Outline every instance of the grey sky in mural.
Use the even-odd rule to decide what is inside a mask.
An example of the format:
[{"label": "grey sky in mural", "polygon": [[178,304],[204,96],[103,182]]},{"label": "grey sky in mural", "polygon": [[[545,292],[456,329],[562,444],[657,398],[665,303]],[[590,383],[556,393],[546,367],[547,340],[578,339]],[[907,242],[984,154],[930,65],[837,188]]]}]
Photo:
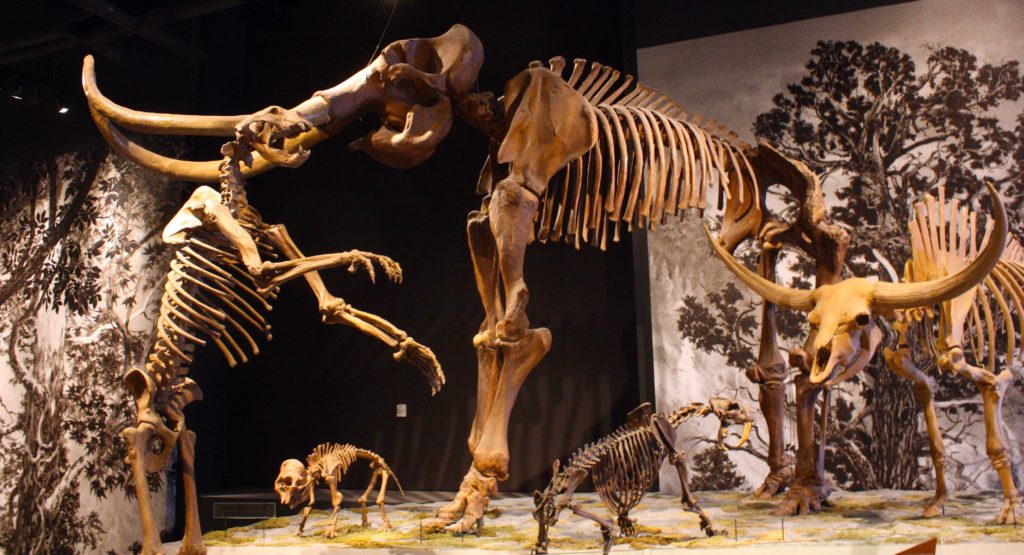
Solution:
[{"label": "grey sky in mural", "polygon": [[[753,125],[758,116],[774,108],[773,98],[803,78],[817,41],[855,41],[865,46],[877,42],[909,55],[921,73],[934,49],[949,46],[962,49],[977,57],[978,64],[999,65],[1024,58],[1024,36],[1019,33],[1019,22],[1024,21],[1024,3],[1008,0],[987,0],[969,3],[946,0],[928,0],[647,48],[638,53],[640,79],[674,98],[685,110],[712,117],[748,141],[755,141]],[[716,304],[712,295],[725,293],[723,285],[733,280],[706,247],[696,215],[686,222],[668,224],[649,236],[652,310],[657,398],[659,409],[725,392],[745,399],[756,409],[756,391],[736,364],[730,364],[723,352],[702,351],[694,340],[683,337],[679,321],[685,297],[691,295],[720,319],[715,307],[736,306],[735,320],[747,326],[749,318],[759,319],[758,303],[748,295]],[[942,424],[946,431],[947,468],[953,487],[996,487],[996,482],[984,449],[984,433],[979,415],[956,407],[972,406],[969,399],[978,397],[973,386],[950,384],[958,389],[942,402]],[[829,440],[844,443],[832,453],[829,470],[840,486],[851,487],[872,481],[854,475],[840,463],[842,450],[871,450],[871,417],[863,430],[842,429]],[[876,379],[871,373],[858,382],[842,387],[839,414],[862,416],[869,413]],[[1013,369],[1019,381],[1007,397],[1005,413],[1019,478],[1020,445],[1024,427],[1024,402],[1019,369]],[[1016,121],[1024,106],[1019,100],[1002,100],[998,107],[984,112],[1020,139]],[[731,457],[750,486],[760,484],[768,468],[755,454],[735,453]],[[822,181],[830,207],[846,203],[835,196],[850,185],[851,175],[835,170]],[[928,487],[931,471],[926,448],[915,453],[920,470],[913,487]],[[1019,169],[1019,161],[986,170],[985,175],[1000,178]],[[662,490],[671,491],[678,487],[670,471],[662,471]],[[765,451],[766,435],[752,442],[752,452]],[[757,327],[752,334],[737,334],[736,344],[756,339]],[[682,430],[679,437],[704,435],[708,430]],[[787,441],[793,444],[793,421],[787,422]],[[693,454],[705,447],[693,442],[684,445]],[[876,269],[870,263],[856,269]],[[859,433],[861,440],[848,440]],[[783,340],[783,348],[794,344]]]}]

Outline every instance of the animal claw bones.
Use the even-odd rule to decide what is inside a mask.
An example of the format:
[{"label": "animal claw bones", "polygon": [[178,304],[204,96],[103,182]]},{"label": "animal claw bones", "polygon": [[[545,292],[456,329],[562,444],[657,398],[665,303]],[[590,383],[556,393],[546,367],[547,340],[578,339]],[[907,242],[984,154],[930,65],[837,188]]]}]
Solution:
[{"label": "animal claw bones", "polygon": [[[194,250],[171,263],[173,274],[177,264],[227,288],[219,289],[182,273],[179,279],[194,280],[187,287],[203,287],[257,326],[256,317],[238,307],[253,308],[240,297],[230,299],[232,285],[247,288],[216,262],[243,266],[260,292],[246,288],[270,310],[263,296],[275,296],[278,284],[303,275],[317,296],[324,322],[350,325],[396,348],[394,358],[419,365],[435,394],[445,380],[433,353],[382,318],[354,309],[328,292],[315,270],[346,264],[373,272],[372,262],[380,262],[389,278],[400,280],[400,268],[388,258],[356,251],[305,259],[282,225],[267,226],[245,201],[244,179],[278,165],[294,167],[306,160],[310,146],[336,134],[364,112],[380,114],[383,126],[356,146],[383,163],[399,167],[413,166],[428,157],[450,128],[451,106],[445,94],[437,94],[441,83],[448,94],[464,94],[472,85],[483,59],[479,42],[465,26],[457,25],[440,37],[392,42],[372,63],[345,81],[288,110],[274,107],[243,116],[202,116],[140,112],[117,105],[102,95],[96,84],[93,58],[87,55],[83,65],[83,86],[93,119],[104,138],[123,156],[173,179],[221,183],[222,193],[201,186],[165,229],[164,240],[190,248],[191,235],[202,232],[223,248],[203,243],[211,262]],[[193,469],[195,434],[184,427],[183,407],[202,396],[197,384],[185,376],[192,346],[203,341],[191,332],[198,330],[212,336],[233,366],[235,360],[218,336],[231,339],[217,319],[228,318],[225,312],[205,303],[169,280],[161,310],[162,351],[151,355],[145,370],[133,369],[124,378],[138,405],[136,424],[123,431],[131,460],[143,527],[143,554],[160,553],[160,540],[150,506],[146,473],[165,468],[177,441],[185,479],[186,531],[180,553],[204,553],[198,519]],[[125,136],[119,127],[150,134],[234,137],[222,147],[222,160],[199,162],[176,160],[147,150]],[[261,261],[260,249],[277,249],[291,260],[275,264]],[[386,79],[381,76],[395,63],[408,65]],[[257,349],[251,337],[239,327],[256,354]],[[426,89],[416,81],[428,81]]]},{"label": "animal claw bones", "polygon": [[[987,244],[980,254],[957,272],[932,279],[910,283],[879,282],[857,277],[821,285],[815,290],[795,289],[779,285],[745,268],[705,229],[716,254],[736,277],[771,304],[807,313],[811,330],[808,339],[808,350],[795,350],[793,363],[810,371],[807,380],[798,383],[798,400],[813,402],[814,396],[806,394],[812,389],[825,388],[827,402],[828,388],[857,374],[869,363],[882,339],[882,333],[875,323],[875,317],[893,318],[898,310],[911,310],[949,301],[971,290],[982,282],[999,261],[1008,233],[1005,210],[994,187],[986,184],[993,201],[994,219],[989,223]],[[814,455],[809,445],[812,441],[811,423],[804,423],[800,432],[801,441],[797,472],[804,481],[797,483],[777,513],[792,514],[817,510],[830,489],[824,481],[821,454]],[[797,407],[801,415],[808,419],[808,407]]]}]

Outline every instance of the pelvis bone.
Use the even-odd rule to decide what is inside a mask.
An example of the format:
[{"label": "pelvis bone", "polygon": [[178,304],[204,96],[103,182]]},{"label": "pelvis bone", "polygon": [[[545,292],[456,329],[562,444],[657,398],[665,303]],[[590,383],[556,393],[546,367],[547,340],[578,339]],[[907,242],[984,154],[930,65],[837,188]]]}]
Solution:
[{"label": "pelvis bone", "polygon": [[104,96],[96,83],[93,57],[86,56],[83,67],[83,86],[94,121],[105,138],[119,153],[141,165],[177,179],[198,182],[218,182],[220,160],[197,162],[169,158],[146,149],[125,136],[119,128],[148,134],[234,137],[253,146],[256,151],[244,172],[246,176],[257,174],[277,165],[294,166],[303,162],[312,146],[340,132],[352,121],[364,113],[376,113],[382,120],[381,128],[352,143],[352,149],[363,151],[384,164],[401,168],[417,165],[429,157],[451,128],[452,102],[470,92],[483,61],[483,48],[478,38],[467,27],[456,24],[439,37],[401,40],[390,44],[367,66],[336,86],[313,94],[311,98],[290,109],[271,107],[252,114],[228,116],[208,116],[141,112],[118,105]]},{"label": "pelvis bone", "polygon": [[1005,210],[994,187],[989,183],[988,189],[994,207],[994,220],[989,221],[986,231],[986,245],[978,257],[958,272],[939,279],[912,283],[896,283],[875,281],[862,278],[851,278],[812,290],[795,289],[779,285],[759,276],[734,259],[704,228],[716,253],[732,273],[755,292],[776,305],[807,313],[812,335],[812,351],[803,355],[810,370],[810,383],[828,386],[849,378],[861,371],[871,359],[882,338],[882,334],[873,317],[890,313],[894,310],[925,307],[951,299],[969,290],[985,278],[999,260],[1008,234]]},{"label": "pelvis bone", "polygon": [[189,378],[181,378],[178,383],[168,388],[158,388],[152,377],[142,370],[134,368],[125,373],[124,380],[136,401],[137,409],[137,426],[148,425],[152,429],[144,449],[144,467],[147,472],[157,472],[167,467],[178,436],[184,428],[184,407],[193,401],[202,399],[202,393],[198,385]]}]

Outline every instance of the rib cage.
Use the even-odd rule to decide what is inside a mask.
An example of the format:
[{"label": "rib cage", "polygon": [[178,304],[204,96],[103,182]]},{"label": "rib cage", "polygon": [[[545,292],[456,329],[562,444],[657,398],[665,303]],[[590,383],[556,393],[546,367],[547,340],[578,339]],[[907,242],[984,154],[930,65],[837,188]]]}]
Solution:
[{"label": "rib cage", "polygon": [[[912,312],[913,317],[924,325],[922,336],[931,355],[938,357],[942,348],[965,347],[963,333],[967,331],[974,356],[975,364],[993,371],[996,360],[997,328],[1001,325],[1007,333],[1007,362],[1016,358],[1024,363],[1024,346],[1017,345],[1017,336],[1024,328],[1024,249],[1014,236],[1010,235],[1000,261],[982,283],[963,295],[941,304],[937,326],[931,326],[929,312]],[[944,188],[940,187],[937,200],[929,194],[914,206],[915,214],[909,225],[912,255],[905,268],[905,280],[920,281],[940,278],[957,271],[973,260],[988,240],[991,224],[986,226],[983,239],[979,245],[977,229],[977,213],[965,206],[960,206],[957,199],[946,201]],[[1015,327],[1013,312],[1018,318]]]},{"label": "rib cage", "polygon": [[[590,151],[571,162],[552,179],[540,201],[536,219],[536,238],[542,242],[564,239],[579,248],[582,242],[605,249],[610,227],[614,242],[620,240],[620,224],[625,221],[629,232],[636,225],[651,229],[687,208],[707,208],[707,189],[717,184],[719,188],[719,202],[737,192],[741,199],[748,194],[758,203],[759,196],[753,170],[733,132],[723,137],[724,127],[697,114],[691,117],[668,97],[607,66],[594,62],[586,71],[586,60],[576,59],[572,73],[566,82],[583,96],[591,106],[599,126],[597,143]],[[550,60],[550,69],[562,76],[565,61],[560,57]]]},{"label": "rib cage", "polygon": [[[151,375],[159,382],[172,381],[188,372],[195,346],[213,341],[231,367],[259,353],[259,347],[248,328],[270,340],[272,335],[263,313],[271,309],[270,303],[256,292],[256,285],[249,273],[242,269],[236,249],[217,235],[195,228],[175,251],[165,283],[157,321],[155,339],[150,351],[147,367]],[[265,259],[273,256],[271,247],[257,243],[261,256]]]},{"label": "rib cage", "polygon": [[[614,514],[623,514],[636,506],[652,485],[667,451],[655,437],[649,424],[645,422],[631,422],[622,426],[610,434],[577,450],[571,457],[565,468],[554,476],[547,489],[551,495],[565,490],[569,479],[576,472],[590,472],[596,490],[604,503]],[[667,416],[671,426],[676,427],[690,418],[707,414],[711,409],[701,402],[680,407]]]},{"label": "rib cage", "polygon": [[592,477],[595,488],[602,501],[616,514],[622,514],[634,508],[653,484],[661,462],[667,453],[649,429],[634,429],[616,438],[613,444],[614,448],[608,449],[592,468]]},{"label": "rib cage", "polygon": [[345,475],[352,464],[358,459],[369,460],[371,467],[378,468],[389,475],[394,481],[400,492],[404,493],[396,475],[379,454],[350,444],[325,443],[317,446],[307,457],[307,470],[312,474],[321,478],[328,476],[334,473],[336,469],[340,469],[340,475]]}]

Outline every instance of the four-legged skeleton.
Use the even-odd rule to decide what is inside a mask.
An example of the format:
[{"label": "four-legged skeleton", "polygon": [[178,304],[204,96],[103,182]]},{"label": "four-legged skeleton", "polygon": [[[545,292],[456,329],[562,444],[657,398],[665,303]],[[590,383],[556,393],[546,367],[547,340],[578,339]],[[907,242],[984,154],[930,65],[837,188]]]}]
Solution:
[{"label": "four-legged skeleton", "polygon": [[372,471],[370,482],[362,496],[357,499],[361,509],[361,526],[369,527],[366,503],[371,492],[380,478],[380,490],[375,502],[379,507],[382,521],[380,529],[384,531],[392,528],[384,507],[385,494],[389,479],[393,479],[400,492],[405,495],[397,477],[381,456],[371,451],[359,448],[349,444],[320,444],[309,454],[305,465],[297,459],[288,459],[282,463],[279,474],[275,482],[275,491],[279,494],[281,503],[293,509],[307,500],[308,504],[302,511],[298,535],[302,535],[307,519],[313,508],[315,501],[314,491],[317,484],[322,481],[326,482],[330,490],[333,511],[324,534],[327,538],[335,538],[337,521],[342,500],[342,496],[336,487],[356,459],[368,460]]}]

